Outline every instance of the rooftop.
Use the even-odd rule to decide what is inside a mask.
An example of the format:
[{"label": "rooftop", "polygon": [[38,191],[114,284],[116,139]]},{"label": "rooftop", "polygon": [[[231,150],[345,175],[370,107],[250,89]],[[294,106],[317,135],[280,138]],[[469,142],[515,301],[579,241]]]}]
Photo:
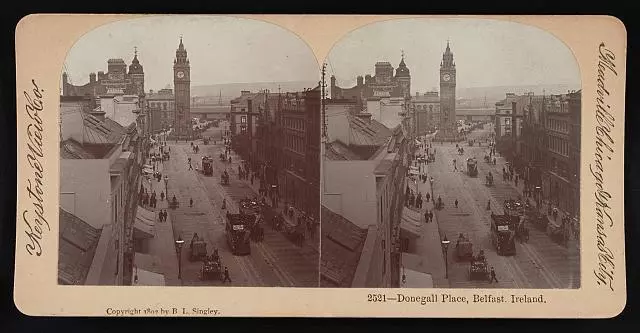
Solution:
[{"label": "rooftop", "polygon": [[98,242],[102,231],[94,228],[87,223],[76,216],[60,208],[59,211],[59,246],[58,279],[59,283],[66,284],[83,285],[85,281],[93,260]]},{"label": "rooftop", "polygon": [[73,139],[71,138],[61,142],[61,150],[60,148],[61,159],[100,159],[106,157],[111,150],[115,147],[115,144],[81,144]]},{"label": "rooftop", "polygon": [[350,287],[354,277],[360,258],[367,234],[367,229],[360,228],[352,222],[322,206],[322,226],[321,231],[322,239],[321,244],[322,248],[321,265],[321,286],[326,287]]}]

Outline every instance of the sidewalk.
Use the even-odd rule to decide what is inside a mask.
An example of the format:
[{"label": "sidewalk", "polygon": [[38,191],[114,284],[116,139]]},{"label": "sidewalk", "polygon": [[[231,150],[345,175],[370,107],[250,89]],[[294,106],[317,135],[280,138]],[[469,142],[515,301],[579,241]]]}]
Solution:
[{"label": "sidewalk", "polygon": [[156,216],[155,233],[155,237],[149,240],[149,254],[156,256],[160,259],[162,270],[165,277],[165,282],[167,286],[178,286],[182,283],[178,278],[178,259],[176,251],[171,214],[167,214],[167,222],[160,222],[157,213],[162,209],[169,211],[167,198],[164,200],[159,200],[159,194],[164,191],[164,183],[156,181],[152,177],[150,181],[143,177],[142,183],[149,193],[155,191],[158,198],[156,209],[149,207],[144,208],[154,212]]},{"label": "sidewalk", "polygon": [[[418,180],[417,184],[408,185],[414,181],[406,177],[408,188],[423,193],[423,206],[421,210],[405,207],[403,210],[402,218],[407,218],[413,220],[421,221],[422,236],[416,241],[416,254],[426,259],[426,265],[432,275],[434,288],[450,288],[450,281],[445,277],[446,267],[441,242],[438,220],[438,215],[434,209],[432,201],[426,201],[425,195],[432,192],[429,181],[424,183]],[[434,221],[430,223],[424,222],[424,215],[427,210],[434,212]],[[427,169],[428,167],[424,164],[422,168]]]},{"label": "sidewalk", "polygon": [[445,276],[445,264],[437,222],[433,223],[425,223],[424,218],[424,211],[420,212],[414,210],[406,207],[403,210],[403,214],[402,218],[418,222],[421,226],[422,236],[416,242],[416,254],[425,259],[428,272],[432,275],[433,283],[433,288],[447,288],[450,286],[449,281]]}]

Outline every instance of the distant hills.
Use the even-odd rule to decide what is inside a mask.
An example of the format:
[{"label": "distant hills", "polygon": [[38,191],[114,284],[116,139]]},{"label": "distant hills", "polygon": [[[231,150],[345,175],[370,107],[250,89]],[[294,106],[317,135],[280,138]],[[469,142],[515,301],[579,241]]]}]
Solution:
[{"label": "distant hills", "polygon": [[506,93],[514,93],[518,95],[524,94],[532,91],[535,95],[550,94],[563,94],[570,90],[577,90],[581,89],[580,85],[562,84],[550,84],[548,85],[533,85],[511,86],[476,87],[468,88],[457,88],[456,95],[457,98],[470,99],[484,99],[485,97],[488,102],[492,101],[493,102],[501,100],[505,98]]},{"label": "distant hills", "polygon": [[319,83],[315,81],[292,81],[288,82],[269,82],[239,83],[217,84],[211,85],[191,86],[191,97],[211,97],[216,100],[217,100],[221,94],[224,102],[240,96],[242,90],[247,90],[253,92],[257,92],[261,90],[268,89],[273,93],[277,93],[280,86],[280,92],[290,92],[301,91],[305,89],[315,88]]},{"label": "distant hills", "polygon": [[[280,86],[280,92],[293,92],[316,87],[319,82],[311,81],[291,81],[287,82],[269,82],[237,83],[191,86],[191,96],[199,100],[204,103],[217,103],[221,98],[223,103],[227,103],[231,100],[239,96],[244,89],[253,92],[268,89],[273,93],[277,93]],[[488,105],[492,105],[496,102],[505,98],[506,93],[514,93],[519,95],[531,92],[537,95],[547,94],[557,94],[566,93],[570,90],[576,90],[581,89],[580,85],[564,84],[548,84],[544,85],[495,86],[485,87],[457,88],[456,94],[458,99],[473,100],[484,103],[485,99]]]}]

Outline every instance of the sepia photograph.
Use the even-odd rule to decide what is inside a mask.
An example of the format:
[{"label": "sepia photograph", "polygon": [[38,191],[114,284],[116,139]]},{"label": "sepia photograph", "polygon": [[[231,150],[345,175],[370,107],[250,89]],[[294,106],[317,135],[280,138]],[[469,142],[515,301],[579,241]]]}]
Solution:
[{"label": "sepia photograph", "polygon": [[68,52],[61,74],[60,109],[60,183],[58,283],[66,285],[318,287],[320,188],[320,67],[311,49],[298,36],[273,24],[249,19],[209,16],[156,16],[123,20],[98,27],[81,37]]},{"label": "sepia photograph", "polygon": [[624,143],[627,34],[623,22],[611,16],[455,15],[305,15],[33,14],[20,19],[15,29],[17,143],[16,234],[13,297],[16,310],[28,316],[177,317],[511,318],[612,318],[624,311],[627,300],[624,199],[625,173]]},{"label": "sepia photograph", "polygon": [[321,286],[355,288],[453,288],[580,289],[580,185],[581,83],[579,67],[571,50],[561,41],[546,31],[520,23],[483,19],[419,19],[379,21],[350,32],[333,46],[325,62],[328,91],[323,97],[326,126],[323,135]]}]

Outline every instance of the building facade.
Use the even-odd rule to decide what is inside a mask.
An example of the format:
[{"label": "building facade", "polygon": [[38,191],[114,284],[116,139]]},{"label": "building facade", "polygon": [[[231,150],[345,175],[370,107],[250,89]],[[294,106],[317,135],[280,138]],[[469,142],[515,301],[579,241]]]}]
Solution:
[{"label": "building facade", "polygon": [[331,76],[331,98],[336,100],[340,99],[355,100],[360,104],[364,104],[366,100],[372,97],[384,98],[395,97],[400,97],[402,98],[410,96],[411,80],[410,71],[405,62],[403,55],[394,76],[394,67],[388,62],[377,62],[375,65],[375,76],[366,75],[363,81],[363,76],[358,76],[356,86],[349,88],[342,88],[337,85],[335,76]]},{"label": "building facade", "polygon": [[421,94],[418,91],[411,99],[411,108],[415,111],[414,116],[415,117],[414,122],[416,125],[416,135],[422,135],[433,132],[437,128],[440,123],[440,99],[438,91],[432,91]]},{"label": "building facade", "polygon": [[160,128],[165,129],[172,127],[174,123],[175,107],[175,97],[171,88],[167,88],[156,91],[150,90],[146,97],[149,107],[156,116],[153,118],[158,119]]},{"label": "building facade", "polygon": [[111,93],[134,95],[141,95],[144,91],[144,70],[137,57],[137,49],[127,73],[127,66],[123,59],[108,59],[107,64],[108,69],[106,74],[104,71],[99,71],[96,76],[95,72],[89,74],[89,82],[83,85],[75,85],[71,83],[68,75],[66,72],[62,74],[62,96],[91,96],[95,97]]},{"label": "building facade", "polygon": [[548,153],[546,163],[546,172],[543,177],[543,191],[548,194],[547,199],[556,207],[575,216],[579,211],[579,163],[580,157],[579,144],[575,145],[576,132],[579,132],[579,122],[575,118],[580,112],[581,92],[571,92],[565,95],[551,95],[546,106],[545,126],[547,137],[547,149]]},{"label": "building facade", "polygon": [[190,65],[186,50],[181,37],[179,46],[176,52],[173,68],[174,76],[174,88],[175,92],[174,101],[175,109],[174,120],[174,124],[173,128],[177,137],[187,137],[191,135],[192,129],[190,110],[190,103],[191,99],[190,94]]}]

